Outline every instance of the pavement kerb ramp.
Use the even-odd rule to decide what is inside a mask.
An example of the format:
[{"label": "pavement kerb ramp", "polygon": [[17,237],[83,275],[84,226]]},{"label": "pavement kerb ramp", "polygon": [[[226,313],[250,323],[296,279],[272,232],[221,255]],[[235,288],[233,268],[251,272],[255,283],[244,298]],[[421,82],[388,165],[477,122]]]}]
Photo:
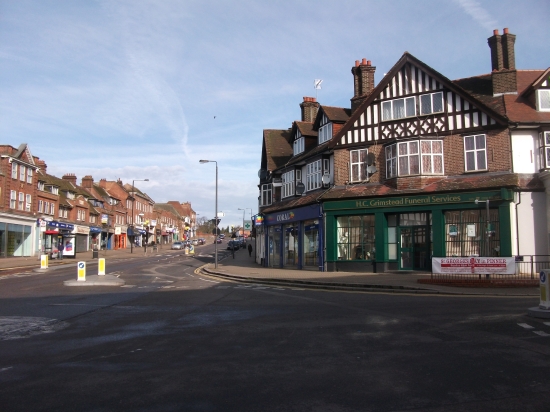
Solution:
[{"label": "pavement kerb ramp", "polygon": [[231,274],[222,272],[208,267],[209,263],[197,268],[197,272],[221,279],[229,280],[241,283],[251,283],[264,285],[294,287],[311,289],[332,290],[379,293],[425,294],[442,295],[456,295],[487,296],[487,294],[461,292],[445,291],[422,288],[416,288],[398,285],[394,285],[349,283],[329,282],[311,281],[300,279],[285,279],[261,278]]}]

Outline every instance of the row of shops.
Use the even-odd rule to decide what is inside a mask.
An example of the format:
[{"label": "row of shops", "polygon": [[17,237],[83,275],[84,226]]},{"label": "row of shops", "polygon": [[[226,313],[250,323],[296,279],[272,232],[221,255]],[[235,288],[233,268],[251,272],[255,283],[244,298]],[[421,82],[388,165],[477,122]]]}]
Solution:
[{"label": "row of shops", "polygon": [[50,220],[29,218],[5,214],[0,214],[0,257],[25,257],[46,254],[53,258],[60,257],[75,257],[77,253],[90,250],[109,249],[121,249],[130,247],[130,242],[133,241],[135,247],[140,247],[146,244],[155,243],[162,243],[167,244],[179,239],[177,230],[172,228],[160,229],[153,227],[136,226],[135,228],[124,226],[110,227],[106,225],[98,226],[85,226]]},{"label": "row of shops", "polygon": [[494,191],[432,195],[407,196],[381,199],[364,199],[333,201],[257,216],[256,221],[258,262],[265,267],[331,271],[366,272],[381,272],[393,270],[409,270],[430,271],[432,257],[468,256],[513,256],[519,254],[519,239],[523,229],[519,227],[519,215],[525,233],[529,233],[530,239],[524,237],[523,248],[535,255],[537,244],[546,245],[543,231],[537,234],[533,205],[544,206],[544,193],[529,193],[529,202],[518,200],[518,194],[508,189]]}]

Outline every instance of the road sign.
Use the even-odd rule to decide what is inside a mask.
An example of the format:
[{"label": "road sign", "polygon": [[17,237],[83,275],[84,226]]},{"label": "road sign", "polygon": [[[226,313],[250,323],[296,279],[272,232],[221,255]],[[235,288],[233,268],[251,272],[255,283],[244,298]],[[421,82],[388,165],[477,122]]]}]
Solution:
[{"label": "road sign", "polygon": [[85,281],[86,279],[86,262],[82,261],[78,262],[78,274],[77,281]]},{"label": "road sign", "polygon": [[245,221],[244,224],[244,230],[251,230],[252,228],[252,222],[250,221]]}]

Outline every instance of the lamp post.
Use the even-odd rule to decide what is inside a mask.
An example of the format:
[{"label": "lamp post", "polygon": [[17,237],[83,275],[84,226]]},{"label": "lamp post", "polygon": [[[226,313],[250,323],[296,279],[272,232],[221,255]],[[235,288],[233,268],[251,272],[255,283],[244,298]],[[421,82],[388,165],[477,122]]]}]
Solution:
[{"label": "lamp post", "polygon": [[201,160],[198,162],[203,163],[207,163],[212,162],[216,164],[215,193],[215,215],[214,219],[215,225],[215,240],[214,238],[215,244],[215,267],[217,270],[218,264],[218,249],[217,244],[218,224],[217,226],[218,218],[218,168],[217,161],[209,160]]},{"label": "lamp post", "polygon": [[242,229],[242,234],[244,240],[244,224],[245,214],[246,208],[244,209],[238,208],[238,210],[242,210],[243,212]]},{"label": "lamp post", "polygon": [[133,253],[133,243],[135,239],[135,226],[134,213],[135,193],[135,181],[149,181],[149,179],[136,179],[132,181],[132,232],[133,234],[131,244],[131,253]]}]

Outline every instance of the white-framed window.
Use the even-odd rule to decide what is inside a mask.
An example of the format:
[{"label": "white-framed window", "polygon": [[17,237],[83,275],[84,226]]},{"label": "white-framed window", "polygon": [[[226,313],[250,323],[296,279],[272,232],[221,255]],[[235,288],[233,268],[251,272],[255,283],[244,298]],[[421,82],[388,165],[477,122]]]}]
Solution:
[{"label": "white-framed window", "polygon": [[45,185],[43,181],[39,181],[37,185],[38,190],[43,191],[44,191],[45,187]]},{"label": "white-framed window", "polygon": [[327,123],[319,128],[318,135],[318,140],[319,144],[321,144],[332,139],[333,135],[333,132],[332,123]]},{"label": "white-framed window", "polygon": [[350,150],[350,182],[356,182],[363,181],[367,179],[366,170],[367,165],[366,164],[368,149],[365,148],[363,149]]},{"label": "white-framed window", "polygon": [[20,176],[19,180],[24,182],[26,179],[26,170],[27,170],[26,166],[22,165],[20,165]]},{"label": "white-framed window", "polygon": [[550,89],[541,89],[537,90],[537,110],[540,111],[550,111]]},{"label": "white-framed window", "polygon": [[302,180],[302,173],[301,169],[297,169],[295,172],[296,176],[296,182],[301,182]]},{"label": "white-framed window", "polygon": [[540,169],[546,169],[550,168],[550,131],[545,131],[539,134],[539,149]]},{"label": "white-framed window", "polygon": [[26,194],[26,200],[25,207],[25,211],[30,212],[31,210],[32,202],[32,198],[31,194]]},{"label": "white-framed window", "polygon": [[38,203],[38,211],[39,213],[43,213],[44,208],[43,201],[44,200],[39,200]]},{"label": "white-framed window", "polygon": [[77,220],[81,221],[85,221],[85,210],[81,209],[77,209]]},{"label": "white-framed window", "polygon": [[58,217],[61,218],[63,217],[63,209],[60,208],[58,212]]},{"label": "white-framed window", "polygon": [[443,112],[443,92],[437,92],[420,96],[420,114],[423,115],[434,113]]},{"label": "white-framed window", "polygon": [[444,173],[443,154],[443,140],[418,140],[398,143],[385,147],[386,163],[386,178],[391,178],[399,176],[424,175],[440,175]]},{"label": "white-framed window", "polygon": [[481,135],[464,136],[464,143],[465,167],[465,171],[470,171],[487,170],[486,141],[486,134],[479,134]]},{"label": "white-framed window", "polygon": [[397,145],[393,144],[385,148],[386,166],[386,178],[390,178],[397,177]]},{"label": "white-framed window", "polygon": [[322,182],[321,177],[322,170],[321,169],[321,159],[318,160],[311,163],[307,164],[306,169],[306,190],[308,191],[316,189],[321,187]]},{"label": "white-framed window", "polygon": [[397,151],[398,157],[398,175],[401,176],[417,175],[420,173],[419,162],[419,145],[418,141],[411,141],[405,142],[398,143]]},{"label": "white-framed window", "polygon": [[11,190],[10,193],[10,207],[11,209],[15,209],[17,205],[17,193],[15,190]]},{"label": "white-framed window", "polygon": [[305,148],[305,141],[303,137],[300,137],[294,141],[293,154],[296,155],[300,154],[300,153],[304,152]]},{"label": "white-framed window", "polygon": [[68,209],[63,209],[63,216],[64,218],[68,218]]},{"label": "white-framed window", "polygon": [[53,215],[55,214],[55,205],[52,201],[52,203],[50,203],[50,214]]},{"label": "white-framed window", "polygon": [[393,120],[412,116],[416,116],[416,106],[415,97],[409,97],[387,101],[382,103],[382,121]]},{"label": "white-framed window", "polygon": [[74,200],[75,198],[75,194],[73,192],[67,191],[66,194],[67,198],[71,200]]},{"label": "white-framed window", "polygon": [[420,140],[421,154],[421,175],[439,175],[443,174],[443,140]]},{"label": "white-framed window", "polygon": [[27,183],[32,184],[33,173],[33,169],[29,167],[28,169],[27,167]]},{"label": "white-framed window", "polygon": [[14,162],[12,162],[12,165],[11,176],[13,179],[17,179],[18,175],[18,164]]},{"label": "white-framed window", "polygon": [[330,174],[330,160],[328,159],[323,159],[323,174]]},{"label": "white-framed window", "polygon": [[262,184],[261,187],[261,192],[260,205],[263,206],[267,206],[272,204],[272,184]]},{"label": "white-framed window", "polygon": [[294,170],[292,170],[282,174],[282,198],[293,196],[295,192],[294,179]]},{"label": "white-framed window", "polygon": [[25,194],[23,192],[19,192],[18,207],[19,210],[24,210],[24,206]]},{"label": "white-framed window", "polygon": [[96,216],[94,215],[90,215],[89,218],[89,222],[91,223],[95,223],[96,221]]}]

